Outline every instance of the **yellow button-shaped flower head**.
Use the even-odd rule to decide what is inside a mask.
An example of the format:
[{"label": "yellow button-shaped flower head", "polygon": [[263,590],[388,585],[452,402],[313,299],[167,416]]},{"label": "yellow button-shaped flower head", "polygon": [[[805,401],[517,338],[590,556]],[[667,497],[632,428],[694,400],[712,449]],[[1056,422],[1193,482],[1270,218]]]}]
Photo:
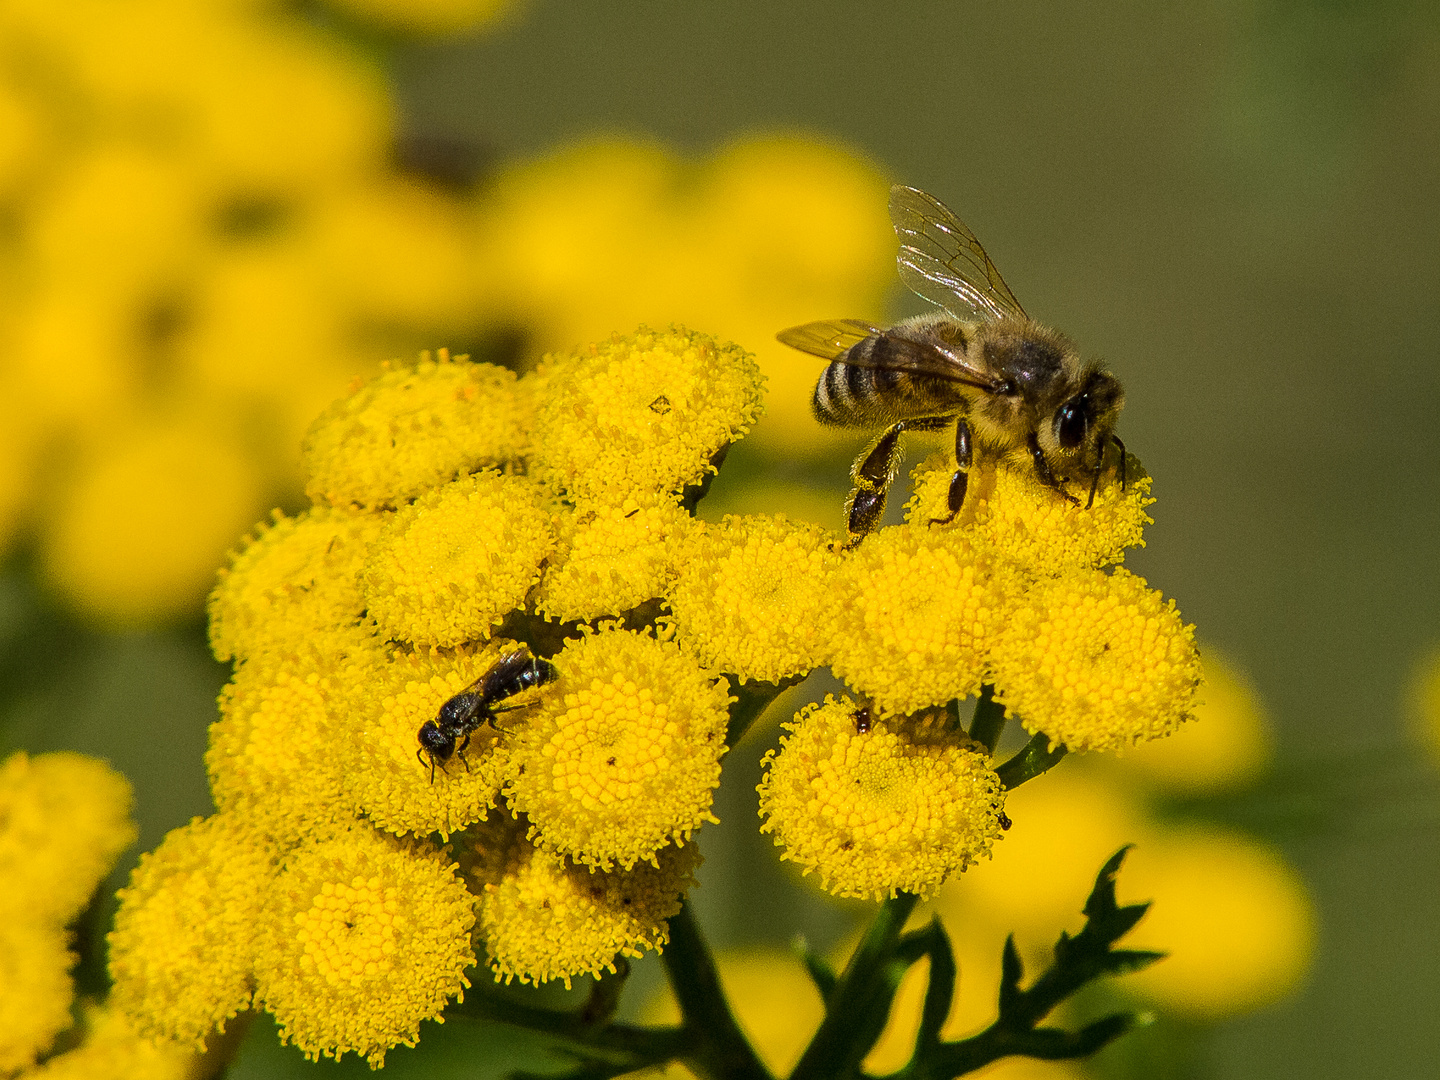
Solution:
[{"label": "yellow button-shaped flower head", "polygon": [[292,650],[357,626],[366,608],[358,577],[371,543],[379,535],[388,515],[357,513],[318,507],[293,518],[278,514],[272,526],[263,526],[223,570],[209,601],[211,648],[219,660],[244,660],[263,652]]},{"label": "yellow button-shaped flower head", "polygon": [[962,540],[905,528],[889,528],[868,537],[842,566],[837,579],[839,601],[831,650],[833,672],[886,711],[906,713],[977,693],[986,669],[986,646],[1001,616],[1002,591],[992,576],[991,563]]},{"label": "yellow button-shaped flower head", "polygon": [[273,878],[274,854],[250,829],[229,815],[219,815],[173,830],[155,851],[142,856],[120,898],[109,946],[112,1006],[123,1013],[141,1036],[181,1041],[202,1048],[208,1035],[250,1004],[252,969],[263,898]]},{"label": "yellow button-shaped flower head", "polygon": [[616,864],[629,868],[639,860],[654,861],[657,850],[672,842],[685,842],[702,823],[715,820],[709,811],[718,782],[728,715],[729,692],[672,643],[641,634],[610,628],[573,640],[553,659],[561,676],[528,727],[516,733],[507,792],[513,809],[530,817],[533,839],[542,847],[568,855],[579,863],[608,869]]},{"label": "yellow button-shaped flower head", "polygon": [[1044,734],[1073,750],[1114,750],[1173,733],[1192,713],[1201,673],[1192,627],[1183,623],[1173,601],[1166,602],[1138,576],[1119,568],[1109,575],[1099,570],[1079,570],[1035,585],[998,635],[992,653],[998,697],[1010,715],[1018,715],[1028,730]]},{"label": "yellow button-shaped flower head", "polygon": [[583,501],[572,510],[556,514],[563,554],[552,558],[535,597],[536,608],[547,617],[563,621],[574,619],[585,620],[622,613],[665,592],[687,550],[686,539],[700,527],[671,494],[643,493],[618,503]]},{"label": "yellow button-shaped flower head", "polygon": [[334,838],[291,853],[268,898],[256,962],[257,1000],[274,1014],[283,1036],[313,1059],[353,1051],[366,1057],[373,1068],[383,1065],[386,1051],[397,1043],[414,1046],[420,1021],[437,1017],[449,1001],[469,985],[462,972],[474,962],[469,933],[474,920],[473,900],[446,857],[431,845],[397,841],[359,824]]},{"label": "yellow button-shaped flower head", "polygon": [[613,970],[616,956],[638,957],[647,949],[660,950],[668,941],[668,919],[677,914],[701,858],[695,845],[668,846],[659,851],[654,865],[642,864],[627,870],[604,871],[578,866],[564,857],[532,846],[514,828],[506,832],[499,822],[483,827],[478,843],[495,849],[484,853],[476,878],[483,887],[479,926],[497,979],[537,983],[559,978],[569,987],[573,977]]},{"label": "yellow button-shaped flower head", "polygon": [[547,513],[539,505],[540,488],[529,480],[489,471],[463,478],[421,495],[414,503],[395,514],[373,546],[361,577],[368,612],[386,638],[430,646],[450,646],[487,637],[508,611],[522,605],[527,591],[540,577],[540,565],[554,546]]},{"label": "yellow button-shaped flower head", "polygon": [[826,703],[808,706],[790,724],[779,751],[766,754],[767,773],[759,788],[763,831],[773,832],[785,858],[819,872],[824,886],[836,895],[881,898],[903,890],[928,896],[951,876],[987,854],[1001,832],[1002,790],[984,755],[962,744],[966,741],[940,720],[921,718],[880,718],[861,712],[854,701],[827,697]]},{"label": "yellow button-shaped flower head", "polygon": [[775,681],[825,662],[833,627],[834,574],[841,560],[833,551],[834,537],[819,526],[789,521],[783,516],[728,517],[695,543],[670,594],[679,640],[708,666],[748,678]]},{"label": "yellow button-shaped flower head", "polygon": [[132,791],[128,781],[102,761],[72,752],[55,752],[31,756],[22,751],[10,755],[0,766],[0,897],[0,921],[22,916],[27,920],[45,922],[60,930],[80,913],[121,852],[134,842],[136,829],[130,818]]},{"label": "yellow button-shaped flower head", "polygon": [[[513,642],[498,640],[484,647],[395,654],[348,680],[348,704],[355,728],[336,749],[348,799],[378,827],[392,833],[449,834],[485,818],[498,796],[508,759],[503,747],[505,731],[524,726],[531,709],[500,713],[496,724],[480,723],[467,739],[457,739],[450,760],[433,764],[426,758],[417,735],[422,726],[435,720],[444,704],[483,676],[501,656],[517,647]],[[534,702],[553,691],[548,686],[505,700],[507,708]]]},{"label": "yellow button-shaped flower head", "polygon": [[125,1078],[129,1080],[192,1080],[204,1070],[195,1050],[167,1041],[156,1042],[138,1035],[126,1019],[111,1007],[81,1000],[79,1027],[84,1030],[84,1041],[74,1048],[48,1058],[43,1065],[24,1074],[26,1080],[94,1080],[98,1078]]},{"label": "yellow button-shaped flower head", "polygon": [[574,498],[615,504],[642,493],[678,491],[701,480],[712,468],[711,457],[748,430],[760,412],[761,378],[753,357],[735,345],[677,327],[661,333],[644,328],[562,357],[548,357],[539,374],[546,388],[537,409],[532,473]]},{"label": "yellow button-shaped flower head", "polygon": [[0,960],[3,964],[4,978],[0,980],[0,1073],[8,1077],[28,1067],[51,1046],[57,1035],[70,1025],[73,993],[69,970],[77,958],[68,949],[68,935],[63,926],[8,918],[0,928]]},{"label": "yellow button-shaped flower head", "polygon": [[[1099,567],[1122,561],[1126,548],[1144,545],[1143,528],[1152,522],[1144,510],[1155,501],[1150,495],[1151,480],[1135,457],[1127,457],[1125,490],[1113,468],[1103,476],[1090,506],[1088,486],[1076,483],[1069,484],[1070,493],[1081,500],[1079,507],[1041,483],[1028,465],[1017,467],[1005,463],[973,470],[966,502],[951,528],[960,531],[975,543],[1029,577],[1054,576],[1073,568]],[[915,494],[907,505],[907,522],[923,528],[948,515],[948,492],[955,463],[950,456],[936,454],[914,469]]]},{"label": "yellow button-shaped flower head", "polygon": [[356,809],[345,791],[345,749],[359,738],[361,728],[348,699],[349,687],[384,660],[379,641],[355,627],[348,636],[333,634],[318,648],[301,648],[287,655],[267,654],[240,665],[220,696],[221,718],[211,726],[206,762],[213,798],[218,809],[244,818],[252,827],[277,840],[299,841],[318,829],[352,818]]},{"label": "yellow button-shaped flower head", "polygon": [[476,364],[441,351],[437,360],[424,353],[417,364],[391,368],[333,405],[312,426],[302,451],[309,478],[307,492],[316,504],[369,507],[398,506],[424,490],[486,466],[498,465],[524,455],[527,443],[524,416],[512,371],[489,364]]},{"label": "yellow button-shaped flower head", "polygon": [[1156,999],[1166,1010],[1210,1021],[1267,1006],[1292,990],[1308,969],[1315,944],[1315,913],[1303,882],[1278,852],[1265,844],[1214,826],[1192,826],[1165,832],[1134,850],[1120,878],[1121,895],[1153,902],[1149,912],[1126,941],[1126,947],[1166,951],[1166,960],[1125,979],[1130,987]]}]

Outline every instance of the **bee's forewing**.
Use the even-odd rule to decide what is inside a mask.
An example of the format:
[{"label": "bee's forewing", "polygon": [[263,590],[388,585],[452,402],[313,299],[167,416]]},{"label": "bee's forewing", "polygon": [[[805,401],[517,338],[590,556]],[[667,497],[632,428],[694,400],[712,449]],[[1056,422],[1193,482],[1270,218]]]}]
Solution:
[{"label": "bee's forewing", "polygon": [[1008,317],[1028,317],[976,237],[947,207],[925,192],[901,185],[892,186],[889,207],[893,225],[902,244],[897,259],[901,280],[917,295],[959,316],[969,316],[988,321]]},{"label": "bee's forewing", "polygon": [[835,359],[866,338],[882,332],[879,328],[858,320],[841,319],[812,322],[780,331],[776,336],[779,341],[805,352],[827,359]]}]

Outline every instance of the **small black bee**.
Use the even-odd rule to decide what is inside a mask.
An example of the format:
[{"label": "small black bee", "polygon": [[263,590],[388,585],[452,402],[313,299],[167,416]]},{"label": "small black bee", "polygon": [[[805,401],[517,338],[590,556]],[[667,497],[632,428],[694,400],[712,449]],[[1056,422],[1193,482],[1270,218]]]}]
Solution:
[{"label": "small black bee", "polygon": [[478,679],[463,691],[448,699],[441,707],[436,718],[423,724],[416,735],[420,744],[416,754],[422,765],[427,764],[422,754],[428,755],[432,784],[436,765],[443,766],[458,750],[462,756],[473,733],[486,723],[493,724],[497,713],[525,707],[533,702],[497,708],[498,703],[529,689],[551,682],[558,676],[558,671],[550,662],[531,656],[526,649],[520,648],[503,655]]}]

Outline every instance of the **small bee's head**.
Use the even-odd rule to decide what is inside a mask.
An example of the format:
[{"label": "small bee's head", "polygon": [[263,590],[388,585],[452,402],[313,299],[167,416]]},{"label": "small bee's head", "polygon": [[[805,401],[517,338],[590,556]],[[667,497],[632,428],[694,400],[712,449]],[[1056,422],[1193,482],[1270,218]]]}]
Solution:
[{"label": "small bee's head", "polygon": [[1092,366],[1085,371],[1078,383],[1078,391],[1062,400],[1052,416],[1048,431],[1041,434],[1042,444],[1050,442],[1059,472],[1091,474],[1099,469],[1105,448],[1113,433],[1124,401],[1124,391],[1118,380],[1097,366]]},{"label": "small bee's head", "polygon": [[425,722],[416,733],[421,749],[430,758],[432,765],[438,762],[443,765],[455,752],[455,738],[447,735],[433,719]]}]

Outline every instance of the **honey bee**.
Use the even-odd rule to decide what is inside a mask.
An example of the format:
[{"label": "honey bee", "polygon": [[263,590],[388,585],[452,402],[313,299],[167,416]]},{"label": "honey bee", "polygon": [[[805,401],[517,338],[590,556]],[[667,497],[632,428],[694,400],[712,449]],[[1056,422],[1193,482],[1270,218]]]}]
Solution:
[{"label": "honey bee", "polygon": [[502,707],[499,703],[528,689],[553,681],[558,675],[557,669],[548,661],[531,656],[526,649],[520,648],[501,656],[483,675],[464,690],[448,699],[440,708],[436,719],[425,722],[416,733],[420,746],[415,753],[423,766],[427,763],[421,753],[428,756],[432,784],[436,765],[443,766],[458,750],[462,757],[472,734],[487,722],[493,724],[497,713],[525,707],[533,701]]},{"label": "honey bee", "polygon": [[948,491],[948,515],[931,524],[949,523],[964,505],[969,471],[978,454],[996,460],[1027,460],[1040,481],[1078,506],[1080,500],[1064,487],[1074,476],[1089,479],[1088,509],[1093,503],[1109,444],[1117,445],[1122,489],[1126,450],[1113,431],[1124,400],[1123,386],[1097,362],[1082,360],[1069,338],[1030,319],[973,233],[940,201],[917,189],[896,184],[890,191],[889,212],[901,245],[897,260],[900,278],[910,290],[943,310],[907,319],[888,329],[849,319],[814,322],[779,332],[780,342],[831,361],[818,380],[812,402],[813,415],[824,425],[886,429],[860,453],[852,469],[853,489],[845,503],[849,547],[856,544],[879,523],[898,462],[900,436],[905,430],[936,431],[955,425],[955,468]]}]

